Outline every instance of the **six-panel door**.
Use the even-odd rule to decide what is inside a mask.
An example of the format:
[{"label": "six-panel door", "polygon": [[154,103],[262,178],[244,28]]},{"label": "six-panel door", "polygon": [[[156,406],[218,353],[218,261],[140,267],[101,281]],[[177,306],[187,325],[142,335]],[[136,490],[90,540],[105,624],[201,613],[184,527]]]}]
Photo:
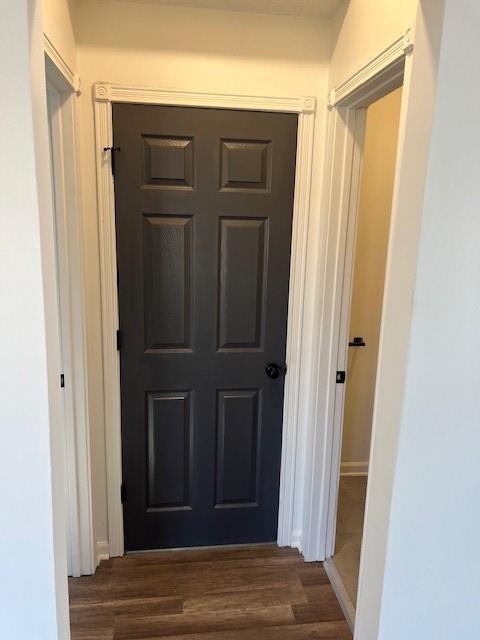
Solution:
[{"label": "six-panel door", "polygon": [[269,541],[275,540],[277,525],[284,378],[267,378],[264,368],[271,362],[284,363],[285,350],[297,124],[297,116],[290,114],[122,104],[113,104],[114,145],[121,148],[116,154],[115,187],[120,325],[122,333],[121,372],[123,475],[125,486],[124,518],[126,550]]}]

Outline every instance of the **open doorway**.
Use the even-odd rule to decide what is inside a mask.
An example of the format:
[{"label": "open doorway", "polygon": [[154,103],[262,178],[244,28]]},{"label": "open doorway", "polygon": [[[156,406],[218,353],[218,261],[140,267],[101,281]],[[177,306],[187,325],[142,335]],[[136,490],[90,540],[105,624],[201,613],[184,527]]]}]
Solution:
[{"label": "open doorway", "polygon": [[346,360],[341,457],[334,554],[332,562],[343,591],[344,606],[353,622],[356,604],[368,470],[374,403],[385,277],[402,91],[401,86],[374,102],[366,109],[364,142],[356,223],[350,232],[354,235],[350,259],[351,277],[346,277],[342,303],[342,314],[348,325],[348,350]]},{"label": "open doorway", "polygon": [[47,113],[54,219],[55,263],[57,282],[57,309],[60,331],[59,368],[61,372],[59,382],[63,401],[62,452],[65,477],[65,499],[67,507],[67,559],[68,575],[76,576],[93,573],[95,569],[92,544],[92,518],[87,397],[84,274],[82,247],[82,232],[78,204],[77,172],[75,155],[77,144],[75,136],[75,89],[62,73],[56,62],[45,54]]}]

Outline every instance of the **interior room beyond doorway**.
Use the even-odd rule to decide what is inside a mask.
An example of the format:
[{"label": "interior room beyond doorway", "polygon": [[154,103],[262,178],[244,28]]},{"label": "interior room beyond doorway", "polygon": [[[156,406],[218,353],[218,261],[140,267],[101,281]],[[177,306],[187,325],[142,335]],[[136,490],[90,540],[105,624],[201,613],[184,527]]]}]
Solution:
[{"label": "interior room beyond doorway", "polygon": [[345,398],[340,482],[339,487],[335,552],[333,560],[353,609],[356,604],[370,446],[384,287],[399,121],[402,89],[398,88],[369,106],[367,111],[359,205],[358,211],[350,313],[348,359]]}]

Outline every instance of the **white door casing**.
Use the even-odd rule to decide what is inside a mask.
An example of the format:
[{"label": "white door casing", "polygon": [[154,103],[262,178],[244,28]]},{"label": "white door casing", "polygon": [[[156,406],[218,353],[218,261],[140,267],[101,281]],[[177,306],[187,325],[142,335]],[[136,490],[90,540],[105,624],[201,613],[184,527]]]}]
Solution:
[{"label": "white door casing", "polygon": [[56,232],[58,285],[59,295],[63,369],[65,385],[63,392],[65,412],[64,454],[67,485],[66,490],[68,518],[67,528],[68,534],[69,572],[75,576],[94,573],[95,563],[93,548],[93,534],[88,399],[83,251],[83,237],[78,196],[75,125],[75,89],[79,81],[69,70],[49,41],[44,40],[51,143],[51,153]]},{"label": "white door casing", "polygon": [[121,431],[119,358],[116,342],[116,332],[118,328],[118,303],[115,228],[115,206],[110,154],[103,149],[113,146],[111,101],[164,105],[239,109],[298,113],[298,131],[289,295],[286,358],[288,368],[285,385],[278,533],[278,545],[291,546],[294,506],[296,449],[300,404],[309,405],[308,393],[300,393],[300,377],[302,368],[309,367],[304,358],[312,358],[314,354],[302,355],[302,328],[304,311],[308,226],[310,211],[310,190],[316,101],[313,97],[283,98],[184,92],[98,83],[93,88],[97,173],[97,198],[99,215],[103,353],[104,357],[104,385],[107,467],[107,487],[109,550],[111,556],[122,555],[124,551],[122,506],[121,501]]}]

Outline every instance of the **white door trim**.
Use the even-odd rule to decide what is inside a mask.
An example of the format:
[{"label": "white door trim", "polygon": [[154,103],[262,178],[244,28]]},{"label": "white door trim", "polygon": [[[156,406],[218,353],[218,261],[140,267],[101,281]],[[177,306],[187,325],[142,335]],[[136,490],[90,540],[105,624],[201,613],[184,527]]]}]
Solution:
[{"label": "white door trim", "polygon": [[[332,556],[334,550],[337,502],[340,471],[343,418],[344,388],[336,384],[336,372],[346,368],[346,350],[352,280],[353,262],[365,123],[365,107],[402,84],[405,62],[413,50],[412,30],[408,29],[403,36],[396,39],[349,78],[329,92],[329,113],[327,127],[325,205],[328,231],[321,240],[323,248],[319,253],[325,257],[319,276],[323,285],[323,298],[318,301],[316,320],[320,342],[319,356],[312,383],[317,391],[306,454],[306,466],[305,503],[303,529],[303,551],[306,561],[323,560]],[[405,110],[405,94],[402,98],[402,109]]]},{"label": "white door trim", "polygon": [[92,499],[91,484],[87,368],[86,331],[83,254],[83,234],[80,213],[77,178],[75,120],[75,90],[73,79],[65,76],[64,69],[57,66],[58,60],[51,57],[49,51],[45,51],[45,66],[49,99],[49,114],[51,130],[53,191],[55,206],[58,286],[61,304],[59,321],[61,333],[63,368],[65,387],[63,391],[65,412],[65,461],[68,508],[68,537],[69,569],[72,575],[92,574],[95,569],[93,545]]},{"label": "white door trim", "polygon": [[119,358],[116,343],[116,332],[118,328],[118,306],[114,192],[109,153],[104,152],[104,148],[112,146],[113,139],[111,102],[117,102],[289,112],[298,114],[298,129],[289,298],[286,354],[288,366],[285,387],[278,534],[278,545],[287,546],[292,544],[296,449],[299,411],[302,404],[308,405],[308,394],[300,394],[300,374],[303,369],[311,370],[304,358],[313,358],[313,354],[301,355],[305,291],[305,276],[307,264],[307,247],[312,159],[316,102],[313,97],[290,97],[284,98],[170,91],[160,89],[135,87],[98,82],[93,88],[97,179],[97,197],[99,217],[104,375],[105,419],[107,462],[107,488],[109,551],[111,556],[122,555],[124,551],[122,506],[120,492],[122,474]]},{"label": "white door trim", "polygon": [[80,81],[79,77],[70,67],[51,41],[45,32],[43,36],[44,51],[48,59],[54,66],[58,72],[56,75],[60,74],[69,88],[77,93],[80,91]]},{"label": "white door trim", "polygon": [[[364,65],[358,69],[355,73],[329,92],[329,98],[328,103],[330,108],[337,106],[348,106],[352,107],[357,101],[364,103],[366,94],[372,89],[375,90],[382,76],[387,72],[386,76],[393,75],[388,73],[390,65],[397,65],[398,61],[403,59],[405,55],[413,50],[413,30],[409,27],[402,35],[397,38]],[[375,84],[371,84],[375,78]]]}]

